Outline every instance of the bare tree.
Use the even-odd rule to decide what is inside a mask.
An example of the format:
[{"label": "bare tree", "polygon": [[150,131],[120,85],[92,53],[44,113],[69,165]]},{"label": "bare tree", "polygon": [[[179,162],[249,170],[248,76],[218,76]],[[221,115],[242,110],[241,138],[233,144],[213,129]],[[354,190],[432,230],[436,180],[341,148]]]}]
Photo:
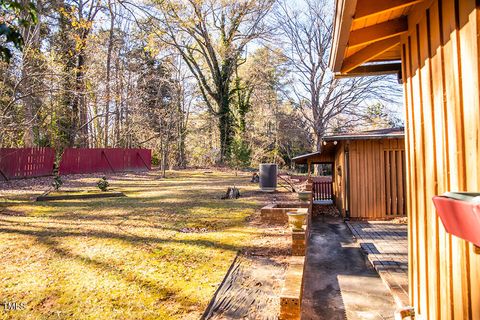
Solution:
[{"label": "bare tree", "polygon": [[305,7],[300,9],[297,2],[297,9],[290,7],[287,2],[282,3],[275,14],[277,23],[281,31],[281,36],[283,47],[294,76],[293,96],[296,104],[306,118],[316,137],[316,149],[321,152],[322,144],[322,139],[331,127],[332,120],[338,116],[348,114],[353,121],[362,118],[362,110],[366,101],[387,97],[386,92],[394,96],[399,94],[387,77],[364,77],[344,79],[335,79],[328,67],[328,61],[333,31],[331,8],[325,0],[316,1],[306,0],[300,5]]},{"label": "bare tree", "polygon": [[104,138],[104,146],[108,147],[109,143],[108,139],[109,135],[109,122],[110,108],[111,92],[110,88],[111,76],[111,65],[113,45],[114,35],[114,29],[116,12],[114,7],[116,3],[112,3],[112,0],[108,0],[107,4],[110,17],[110,24],[108,42],[107,52],[106,71],[106,87],[105,115]]},{"label": "bare tree", "polygon": [[159,33],[163,41],[177,50],[198,82],[199,88],[210,113],[217,117],[220,134],[220,161],[224,162],[229,156],[233,139],[233,120],[230,104],[234,91],[231,86],[235,70],[244,60],[242,56],[248,43],[265,35],[267,31],[264,19],[272,7],[274,0],[192,0],[178,1],[164,1],[161,8],[160,29]]}]

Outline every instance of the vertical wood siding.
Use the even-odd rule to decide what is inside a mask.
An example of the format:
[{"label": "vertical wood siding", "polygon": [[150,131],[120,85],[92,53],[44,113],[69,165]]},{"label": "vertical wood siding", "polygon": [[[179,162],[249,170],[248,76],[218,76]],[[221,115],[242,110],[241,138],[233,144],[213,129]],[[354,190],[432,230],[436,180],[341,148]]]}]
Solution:
[{"label": "vertical wood siding", "polygon": [[446,233],[436,213],[431,199],[435,195],[450,191],[480,191],[480,149],[479,57],[478,44],[479,23],[479,11],[475,0],[434,0],[418,5],[409,15],[409,33],[402,38],[402,58],[406,112],[406,130],[407,210],[409,218],[409,261],[410,299],[421,319],[480,319],[480,255],[474,253],[473,245]]},{"label": "vertical wood siding", "polygon": [[345,152],[344,150],[345,146],[345,142],[340,142],[339,147],[335,155],[334,162],[334,166],[332,175],[334,176],[333,183],[334,181],[334,186],[335,203],[337,207],[343,216],[345,216],[345,206],[346,184]]},{"label": "vertical wood siding", "polygon": [[[350,214],[352,219],[376,219],[381,220],[404,216],[406,215],[405,196],[405,160],[404,139],[383,139],[381,140],[354,140],[349,143],[350,166]],[[336,158],[344,158],[342,155]]]}]

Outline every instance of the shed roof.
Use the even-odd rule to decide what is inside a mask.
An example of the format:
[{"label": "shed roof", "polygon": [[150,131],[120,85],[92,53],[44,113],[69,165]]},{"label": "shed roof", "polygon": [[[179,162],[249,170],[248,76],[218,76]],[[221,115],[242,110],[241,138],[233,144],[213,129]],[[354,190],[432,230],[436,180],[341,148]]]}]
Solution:
[{"label": "shed roof", "polygon": [[[329,142],[344,140],[364,140],[381,139],[385,139],[404,138],[404,128],[389,128],[385,129],[381,129],[358,132],[354,132],[325,136],[323,139],[324,141]],[[333,143],[329,143],[323,147],[322,152],[314,152],[300,155],[293,158],[292,157],[292,161],[298,164],[303,164],[307,163],[307,160],[317,157],[323,154],[329,154],[335,152],[337,145]]]},{"label": "shed roof", "polygon": [[329,65],[337,76],[354,76],[364,74],[374,74],[399,73],[401,69],[400,61],[401,57],[400,36],[408,31],[407,15],[414,6],[419,5],[424,0],[336,0],[336,10],[332,48]]},{"label": "shed roof", "polygon": [[324,137],[324,141],[349,140],[360,140],[377,139],[400,138],[404,138],[404,128],[388,128],[386,129],[381,129],[365,131],[353,133],[344,133],[333,135],[331,135]]},{"label": "shed roof", "polygon": [[297,163],[303,163],[306,159],[320,155],[322,153],[317,151],[318,152],[314,152],[300,155],[293,158],[292,157],[292,161],[296,162]]}]

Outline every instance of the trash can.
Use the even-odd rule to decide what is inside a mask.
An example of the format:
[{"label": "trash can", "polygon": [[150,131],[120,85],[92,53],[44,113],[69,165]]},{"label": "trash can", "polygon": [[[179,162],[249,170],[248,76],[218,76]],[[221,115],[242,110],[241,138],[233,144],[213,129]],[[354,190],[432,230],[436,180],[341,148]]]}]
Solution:
[{"label": "trash can", "polygon": [[265,192],[273,192],[276,190],[277,184],[277,164],[267,163],[265,164],[260,164],[259,171],[259,185],[261,190]]},{"label": "trash can", "polygon": [[472,243],[480,247],[480,193],[456,192],[448,192],[442,195],[433,197],[433,201],[435,205],[438,214],[447,232]]}]

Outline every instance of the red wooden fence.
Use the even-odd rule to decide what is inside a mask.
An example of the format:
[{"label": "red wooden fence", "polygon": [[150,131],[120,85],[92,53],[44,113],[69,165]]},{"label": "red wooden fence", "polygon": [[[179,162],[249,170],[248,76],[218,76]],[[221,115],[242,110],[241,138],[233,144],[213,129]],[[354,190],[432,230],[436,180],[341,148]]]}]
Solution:
[{"label": "red wooden fence", "polygon": [[60,174],[90,173],[97,172],[115,172],[133,170],[151,170],[151,149],[134,149],[112,148],[94,148],[90,149],[78,148],[68,148],[65,149],[60,162],[59,171]]},{"label": "red wooden fence", "polygon": [[20,179],[23,178],[35,177],[51,175],[54,167],[55,152],[53,148],[0,148],[0,180]]},{"label": "red wooden fence", "polygon": [[312,188],[313,200],[333,200],[333,185],[332,181],[314,181],[313,184]]}]

